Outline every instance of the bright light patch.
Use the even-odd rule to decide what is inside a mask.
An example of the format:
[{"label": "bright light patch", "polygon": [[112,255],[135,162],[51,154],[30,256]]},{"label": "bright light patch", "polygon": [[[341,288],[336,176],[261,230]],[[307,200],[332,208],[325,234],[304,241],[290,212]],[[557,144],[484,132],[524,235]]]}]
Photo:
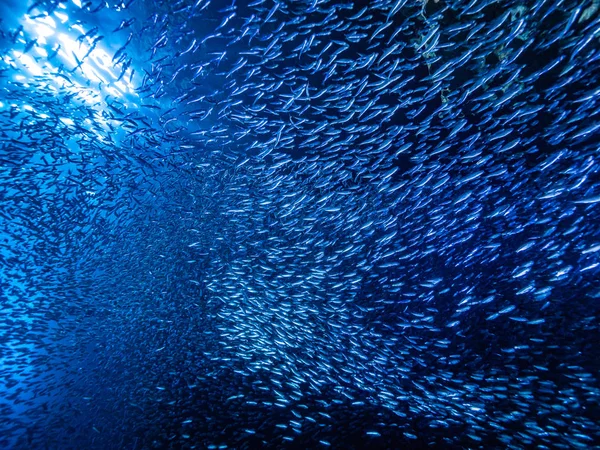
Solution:
[{"label": "bright light patch", "polygon": [[13,69],[16,68],[16,65],[14,60],[8,56],[5,56],[3,59],[5,63],[13,68]]},{"label": "bright light patch", "polygon": [[69,36],[65,34],[59,34],[58,37],[59,41],[62,43],[65,48],[66,51],[73,52],[78,51],[79,47],[78,43]]},{"label": "bright light patch", "polygon": [[100,68],[106,71],[109,71],[110,63],[111,60],[109,56],[105,51],[102,50],[98,50],[94,52],[93,58],[97,64]]},{"label": "bright light patch", "polygon": [[95,104],[98,100],[97,96],[88,90],[85,91],[83,91],[79,94],[80,98],[81,98],[91,104]]},{"label": "bright light patch", "polygon": [[108,87],[107,86],[106,91],[115,97],[119,98],[119,97],[123,96],[122,95],[118,90],[113,87]]},{"label": "bright light patch", "polygon": [[123,82],[120,81],[118,82],[113,83],[115,87],[122,91],[124,93],[126,92],[127,88]]},{"label": "bright light patch", "polygon": [[[68,2],[58,0],[58,10],[48,15],[31,16],[25,15],[22,19],[24,30],[18,33],[17,41],[31,49],[28,53],[13,51],[8,54],[0,54],[0,62],[15,69],[14,79],[24,86],[35,77],[55,74],[62,72],[66,75],[49,77],[44,87],[54,94],[62,95],[64,90],[75,94],[78,100],[90,106],[94,111],[95,121],[76,119],[75,121],[66,117],[58,118],[66,126],[85,123],[98,134],[98,138],[102,139],[101,132],[110,130],[105,112],[99,113],[104,109],[107,98],[114,97],[128,100],[127,109],[140,107],[128,99],[129,95],[137,96],[135,89],[134,71],[130,68],[123,74],[122,80],[116,81],[119,73],[113,65],[112,55],[101,45],[91,47],[95,37],[80,37],[86,34],[85,27],[78,23],[70,23],[71,19],[67,13],[71,7]],[[31,112],[37,119],[49,119],[49,115],[39,113],[30,105],[14,106],[14,108]],[[72,0],[73,5],[82,8],[83,0]],[[57,60],[51,61],[47,60],[50,54],[58,56]],[[0,108],[5,108],[10,105],[0,103]],[[65,67],[57,71],[56,65]],[[76,66],[78,70],[69,72]],[[34,39],[33,43],[28,39]]]},{"label": "bright light patch", "polygon": [[85,64],[82,64],[81,68],[85,76],[91,81],[98,81],[102,82],[106,84],[107,82],[104,78],[99,75],[89,64],[83,63]]},{"label": "bright light patch", "polygon": [[36,53],[43,57],[47,57],[48,56],[48,52],[42,47],[37,47],[34,49]]},{"label": "bright light patch", "polygon": [[36,19],[40,22],[54,29],[56,28],[56,23],[54,19],[52,17],[48,16],[45,16],[41,18]]},{"label": "bright light patch", "polygon": [[86,33],[83,27],[79,24],[73,24],[71,27],[76,30],[82,33],[82,34],[86,34]]},{"label": "bright light patch", "polygon": [[35,62],[33,58],[28,55],[24,54],[22,54],[19,59],[27,70],[33,75],[35,76],[39,76],[43,74],[43,72],[40,66]]},{"label": "bright light patch", "polygon": [[73,55],[78,46],[75,41],[68,36],[64,34],[60,34],[58,39],[62,42],[63,46],[59,52],[60,55],[73,65],[77,65],[77,61]]},{"label": "bright light patch", "polygon": [[47,25],[43,24],[36,24],[35,28],[35,32],[37,33],[39,37],[43,37],[44,38],[52,36],[55,32],[53,28]]},{"label": "bright light patch", "polygon": [[63,24],[68,21],[69,18],[67,14],[62,13],[58,12],[55,11],[54,14],[60,21]]}]

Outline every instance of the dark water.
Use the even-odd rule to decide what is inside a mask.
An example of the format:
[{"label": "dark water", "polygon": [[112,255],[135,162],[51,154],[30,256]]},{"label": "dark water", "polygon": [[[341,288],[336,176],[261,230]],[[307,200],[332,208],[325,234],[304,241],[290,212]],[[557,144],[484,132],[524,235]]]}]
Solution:
[{"label": "dark water", "polygon": [[315,448],[597,448],[600,443],[599,371],[600,261],[600,22],[598,1],[317,1],[95,1],[0,2],[0,447],[8,449]]}]

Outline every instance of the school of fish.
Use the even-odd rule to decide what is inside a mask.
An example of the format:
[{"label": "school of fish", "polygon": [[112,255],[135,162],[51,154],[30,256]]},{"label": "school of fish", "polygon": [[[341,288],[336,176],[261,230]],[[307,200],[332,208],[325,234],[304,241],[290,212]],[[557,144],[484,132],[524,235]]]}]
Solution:
[{"label": "school of fish", "polygon": [[600,0],[28,0],[5,0],[0,9],[0,449],[220,449],[293,448],[590,449],[600,444]]}]

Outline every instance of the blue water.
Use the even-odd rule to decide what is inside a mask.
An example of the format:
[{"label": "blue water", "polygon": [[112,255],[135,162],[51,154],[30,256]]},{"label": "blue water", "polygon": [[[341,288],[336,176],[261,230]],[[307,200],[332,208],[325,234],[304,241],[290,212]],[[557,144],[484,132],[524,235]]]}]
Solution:
[{"label": "blue water", "polygon": [[0,9],[0,449],[304,448],[592,448],[599,444],[600,199],[598,143],[600,139],[600,1],[439,1],[233,1],[3,1]]}]

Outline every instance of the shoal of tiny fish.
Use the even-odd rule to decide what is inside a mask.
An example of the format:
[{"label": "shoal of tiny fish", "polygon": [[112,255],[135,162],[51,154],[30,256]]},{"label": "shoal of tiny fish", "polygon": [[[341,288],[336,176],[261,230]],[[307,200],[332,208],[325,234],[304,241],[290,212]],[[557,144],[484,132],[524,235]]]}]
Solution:
[{"label": "shoal of tiny fish", "polygon": [[1,449],[91,449],[416,448],[589,449],[600,444],[600,0],[408,0],[340,1],[336,0],[10,1],[0,5],[0,445]]}]

